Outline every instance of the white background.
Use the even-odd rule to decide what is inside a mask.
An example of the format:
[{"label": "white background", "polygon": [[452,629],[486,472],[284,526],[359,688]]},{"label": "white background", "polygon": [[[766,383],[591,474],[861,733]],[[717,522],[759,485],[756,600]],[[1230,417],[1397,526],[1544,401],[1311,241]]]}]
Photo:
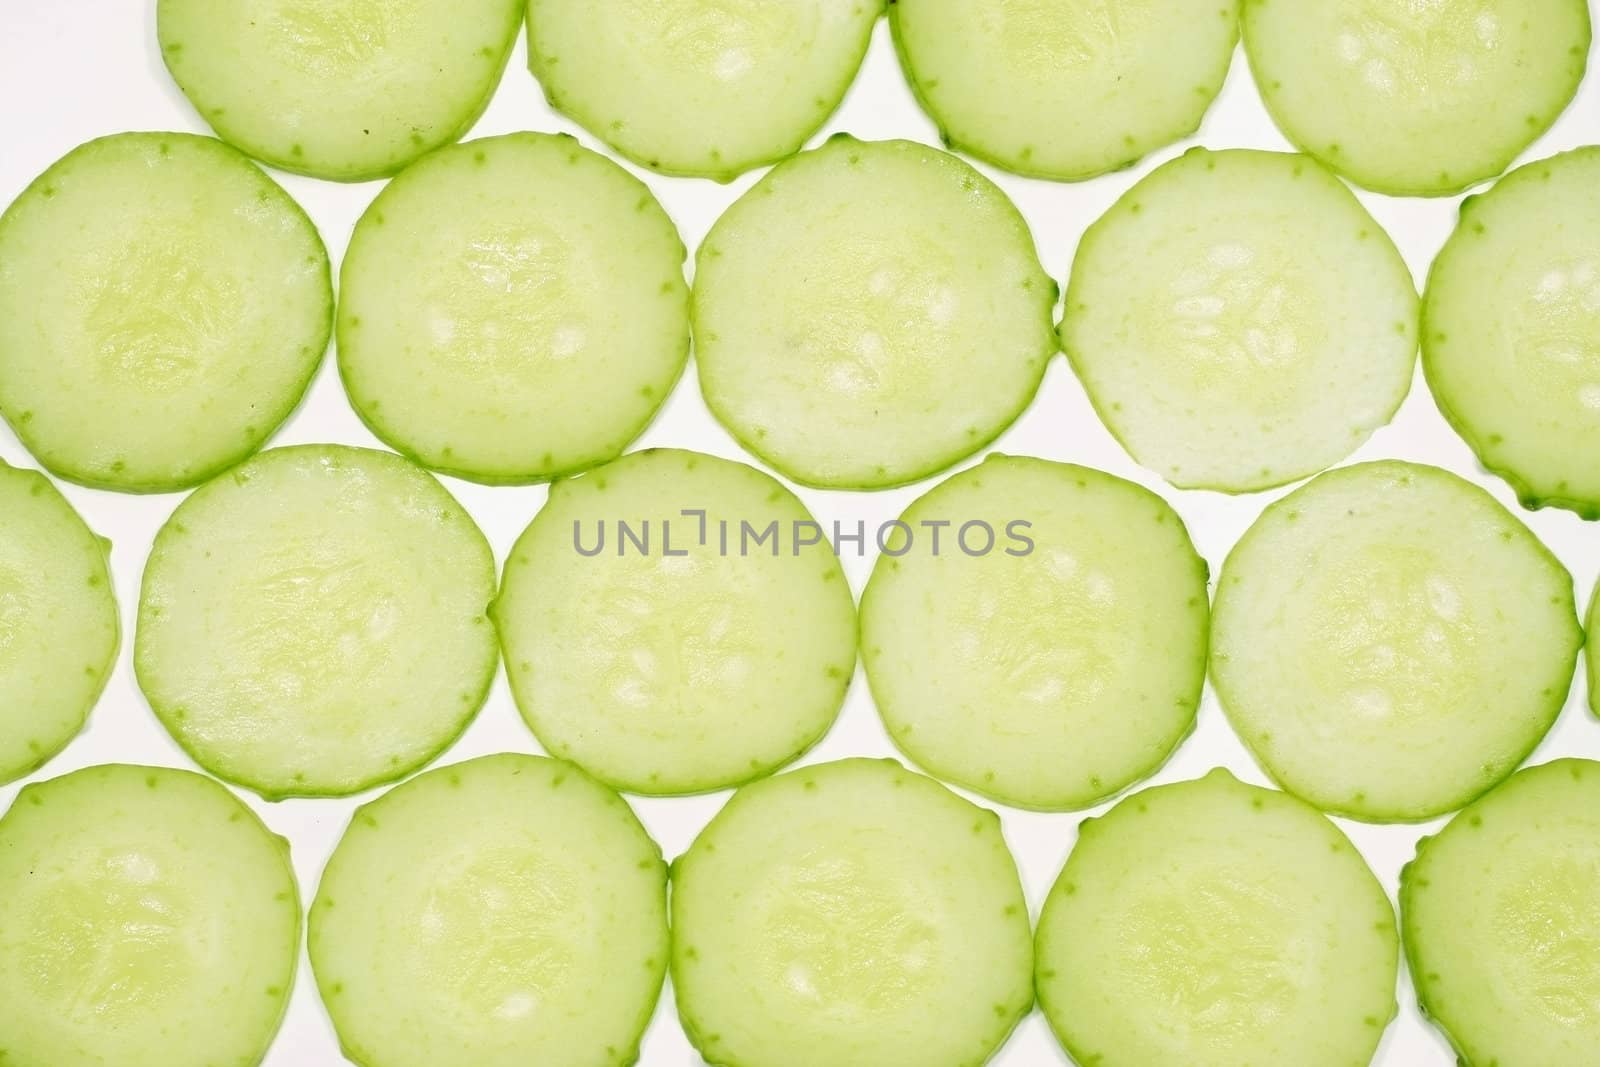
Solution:
[{"label": "white background", "polygon": [[[83,140],[125,130],[207,131],[166,75],[155,46],[154,0],[0,0],[0,203],[9,202],[38,172]],[[35,778],[111,761],[191,766],[154,719],[134,684],[130,651],[137,588],[148,546],[179,496],[130,497],[62,486],[93,528],[114,540],[113,572],[124,620],[124,645],[114,676],[85,733]],[[1229,547],[1278,492],[1236,498],[1170,489],[1132,463],[1098,423],[1063,358],[1057,358],[1034,405],[994,448],[1095,466],[1156,488],[1181,512],[1215,575]],[[1062,280],[1082,230],[1150,167],[1181,152],[1188,142],[1163,150],[1135,170],[1071,186],[1032,181],[987,171],[1015,199],[1030,221],[1046,268]],[[851,95],[821,135],[842,129],[863,138],[905,137],[937,144],[933,125],[918,111],[901,77],[884,23]],[[1438,464],[1477,481],[1514,509],[1513,495],[1481,470],[1443,422],[1419,377],[1400,415],[1353,458],[1395,457]],[[311,899],[320,869],[360,798],[267,803],[245,796],[272,828],[290,838],[304,898]],[[1002,810],[1006,834],[1018,859],[1034,915],[1074,840],[1079,815],[1044,815]],[[1266,117],[1240,53],[1221,97],[1196,141],[1212,147],[1288,148]],[[1393,236],[1419,280],[1454,224],[1458,202],[1362,197]],[[267,1067],[321,1067],[343,1062],[304,961],[288,1018]],[[497,95],[474,136],[520,130],[571,131],[595,149],[597,141],[551,111],[527,70],[520,42]],[[301,408],[274,441],[279,444],[328,441],[377,446],[346,405],[330,355]],[[640,444],[688,447],[752,462],[706,413],[691,369]],[[1189,779],[1220,763],[1248,781],[1266,781],[1228,728],[1208,688],[1197,731],[1154,782]],[[755,180],[750,175],[727,187],[700,180],[666,179],[640,172],[677,222],[691,251],[721,211]],[[337,265],[354,222],[380,186],[346,186],[275,174],[317,221]],[[487,488],[445,479],[486,531],[500,558],[545,499],[544,488]],[[447,763],[497,751],[538,751],[500,677],[477,723],[442,759]],[[1571,569],[1584,602],[1600,568],[1600,529],[1564,512],[1522,516]],[[1402,976],[1401,1012],[1375,1061],[1383,1067],[1446,1067],[1455,1059],[1416,1011],[1408,981]],[[837,726],[805,761],[892,753],[859,673]],[[680,853],[726,798],[721,795],[635,801],[635,807],[669,858]],[[876,495],[798,490],[822,523],[890,520],[931,483]],[[1419,836],[1437,827],[1374,827],[1342,822],[1391,894]],[[1533,759],[1538,763],[1562,754],[1600,757],[1600,727],[1584,709],[1581,677],[1556,728]],[[1535,158],[1600,138],[1600,79],[1591,79],[1561,122],[1527,154]],[[677,1026],[669,989],[643,1047],[646,1067],[687,1067],[701,1063]],[[1037,1011],[1026,1020],[996,1061],[1002,1067],[1050,1067],[1066,1062]],[[0,456],[12,464],[35,465],[1,423]],[[871,559],[844,561],[857,594],[870,571]],[[10,804],[19,783],[0,789],[0,810]]]}]

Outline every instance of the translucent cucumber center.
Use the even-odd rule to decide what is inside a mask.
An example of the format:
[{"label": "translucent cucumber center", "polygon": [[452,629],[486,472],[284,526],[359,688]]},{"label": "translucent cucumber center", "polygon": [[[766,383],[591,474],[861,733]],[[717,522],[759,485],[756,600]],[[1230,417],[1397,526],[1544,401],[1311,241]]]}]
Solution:
[{"label": "translucent cucumber center", "polygon": [[888,1014],[913,1007],[926,989],[938,981],[942,957],[939,930],[929,917],[936,914],[908,881],[886,878],[880,866],[855,856],[814,856],[778,872],[761,892],[759,932],[765,983],[826,1014]]},{"label": "translucent cucumber center", "polygon": [[1544,1012],[1552,1024],[1576,1028],[1600,1027],[1600,916],[1592,906],[1596,884],[1600,886],[1600,852],[1535,858],[1528,870],[1498,897],[1492,919],[1502,944],[1515,948],[1500,956],[1508,971],[1498,979],[1508,994]]},{"label": "translucent cucumber center", "polygon": [[634,20],[634,41],[652,54],[666,49],[668,66],[706,73],[723,82],[747,76],[777,58],[787,58],[816,36],[817,5],[786,0],[653,0],[631,5],[630,17]]},{"label": "translucent cucumber center", "polygon": [[419,0],[272,0],[267,8],[258,14],[253,24],[272,29],[268,39],[274,59],[280,64],[318,79],[349,77],[371,77],[373,65],[383,60],[387,52],[410,31],[418,16]]},{"label": "translucent cucumber center", "polygon": [[33,617],[33,598],[30,594],[30,584],[25,584],[24,574],[19,570],[0,561],[0,667],[9,664],[8,650],[19,644],[17,640]]},{"label": "translucent cucumber center", "polygon": [[104,1025],[107,1020],[128,1019],[158,1007],[162,1000],[183,996],[205,946],[190,939],[204,937],[209,924],[192,918],[183,895],[164,883],[164,859],[150,851],[109,849],[83,858],[70,869],[15,903],[34,918],[21,926],[36,933],[17,951],[33,985],[67,1017],[79,1023]]},{"label": "translucent cucumber center", "polygon": [[1406,97],[1408,107],[1449,105],[1449,97],[1440,95],[1459,85],[1470,83],[1479,76],[1484,55],[1500,47],[1505,31],[1494,0],[1366,0],[1345,21],[1334,41],[1335,53],[1359,80],[1382,93]]},{"label": "translucent cucumber center", "polygon": [[1584,257],[1557,262],[1531,277],[1512,335],[1516,372],[1514,378],[1524,398],[1535,402],[1567,404],[1600,420],[1600,262]]},{"label": "translucent cucumber center", "polygon": [[995,0],[980,7],[984,27],[1000,42],[997,51],[1025,69],[1031,67],[1047,75],[1056,75],[1063,62],[1082,67],[1105,62],[1121,53],[1126,40],[1140,32],[1150,20],[1152,4],[1145,0]]}]

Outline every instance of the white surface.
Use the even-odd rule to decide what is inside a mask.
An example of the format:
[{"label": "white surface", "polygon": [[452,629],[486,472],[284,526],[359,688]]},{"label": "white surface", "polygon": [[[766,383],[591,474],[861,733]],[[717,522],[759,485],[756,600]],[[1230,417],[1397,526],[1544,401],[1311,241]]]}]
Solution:
[{"label": "white surface", "polygon": [[[154,45],[154,0],[0,0],[0,202],[9,202],[40,170],[83,140],[121,130],[206,130],[167,77]],[[190,766],[152,717],[134,683],[131,667],[132,622],[144,556],[157,528],[179,501],[177,496],[128,497],[63,486],[94,529],[114,539],[113,571],[126,629],[118,668],[85,733],[35,779],[110,760]],[[1275,493],[1236,498],[1173,491],[1133,465],[1097,421],[1063,359],[1056,359],[1037,401],[996,448],[1090,465],[1151,485],[1176,505],[1215,573],[1229,548]],[[1182,150],[1180,144],[1132,171],[1073,186],[994,176],[1027,214],[1049,273],[1063,279],[1080,232],[1150,166]],[[897,68],[886,26],[881,24],[862,76],[826,132],[845,130],[864,138],[907,137],[935,143],[933,127],[915,106]],[[1420,377],[1395,424],[1379,433],[1355,458],[1395,457],[1439,464],[1484,484],[1508,507],[1516,504],[1504,485],[1483,474],[1437,413]],[[357,800],[266,803],[247,797],[272,827],[290,838],[306,899]],[[1035,914],[1073,839],[1080,815],[1041,815],[1002,810],[1006,833],[1017,856]],[[1212,147],[1287,147],[1265,116],[1241,55],[1198,141]],[[343,1063],[306,966],[302,967],[287,1023],[268,1059],[268,1067],[318,1067]],[[1398,242],[1419,280],[1453,225],[1457,201],[1415,201],[1366,196],[1365,201]],[[303,406],[273,443],[335,441],[376,446],[346,405],[330,355]],[[1185,780],[1221,763],[1248,781],[1265,780],[1230,732],[1209,690],[1196,732],[1154,782]],[[572,131],[596,148],[595,140],[551,113],[526,68],[520,43],[497,95],[475,136],[523,129]],[[749,460],[705,412],[691,370],[640,444],[682,446]],[[357,215],[379,189],[376,184],[343,186],[279,175],[319,225],[337,263]],[[445,480],[477,518],[501,557],[544,499],[543,488],[490,489]],[[646,176],[692,248],[722,209],[754,180],[750,175],[730,186]],[[1558,511],[1523,516],[1572,570],[1584,602],[1600,568],[1600,528]],[[500,678],[481,717],[442,762],[504,750],[537,751]],[[1402,977],[1401,1010],[1376,1062],[1384,1067],[1446,1067],[1454,1057],[1416,1012],[1408,982]],[[840,721],[807,762],[858,754],[892,755],[859,673]],[[680,853],[725,799],[719,795],[634,803],[669,858]],[[872,495],[800,491],[820,520],[887,521],[928,486]],[[1400,868],[1427,827],[1372,827],[1343,823],[1393,895]],[[1533,759],[1538,763],[1561,754],[1600,757],[1600,726],[1583,710],[1583,684],[1578,681],[1557,727]],[[1576,104],[1527,159],[1600,139],[1600,79],[1591,77]],[[700,1063],[676,1024],[669,990],[644,1045],[647,1067],[685,1067]],[[995,1061],[1003,1067],[1045,1067],[1066,1062],[1036,1011]],[[1,425],[0,456],[15,464],[34,463]],[[870,558],[844,560],[857,594],[870,571]],[[0,810],[15,796],[17,784],[0,789]]]}]

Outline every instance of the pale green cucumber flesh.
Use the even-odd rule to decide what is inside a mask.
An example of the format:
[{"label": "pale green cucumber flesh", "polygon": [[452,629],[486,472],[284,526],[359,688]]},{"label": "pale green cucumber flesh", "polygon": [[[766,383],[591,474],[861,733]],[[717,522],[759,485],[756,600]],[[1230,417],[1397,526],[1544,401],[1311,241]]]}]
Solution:
[{"label": "pale green cucumber flesh", "polygon": [[1509,482],[1527,507],[1557,506],[1575,511],[1587,519],[1600,518],[1600,469],[1590,458],[1600,453],[1600,221],[1592,193],[1600,179],[1600,149],[1584,148],[1518,168],[1486,193],[1464,202],[1460,223],[1434,263],[1428,281],[1423,314],[1422,362],[1428,384],[1442,412],[1488,468]]},{"label": "pale green cucumber flesh", "polygon": [[1395,195],[1445,196],[1497,175],[1553,124],[1573,99],[1585,70],[1591,31],[1586,0],[1448,0],[1436,3],[1395,3],[1390,0],[1244,0],[1243,38],[1256,83],[1275,122],[1290,140],[1360,186]]},{"label": "pale green cucumber flesh", "polygon": [[1589,709],[1600,717],[1600,584],[1597,585],[1592,595],[1584,623],[1585,638],[1584,657]]},{"label": "pale green cucumber flesh", "polygon": [[1455,810],[1509,775],[1545,736],[1566,700],[1582,640],[1570,575],[1533,534],[1483,490],[1437,468],[1386,460],[1329,472],[1271,506],[1233,549],[1220,575],[1212,628],[1212,676],[1224,711],[1262,766],[1287,789],[1326,810],[1373,821],[1417,821]]},{"label": "pale green cucumber flesh", "polygon": [[655,1006],[667,967],[666,867],[659,851],[621,797],[566,763],[507,753],[429,771],[359,809],[329,861],[310,912],[308,946],[316,980],[347,1057],[361,1067],[525,1067],[533,1063],[571,1067],[624,1067],[637,1061],[640,1038]]},{"label": "pale green cucumber flesh", "polygon": [[483,704],[497,661],[496,642],[486,612],[496,586],[491,548],[468,514],[432,477],[394,454],[339,446],[312,445],[271,450],[199,489],[176,510],[157,536],[144,576],[135,641],[135,668],[140,686],[163,725],[192,757],[212,774],[270,797],[345,795],[398,778],[431,761],[459,735]]},{"label": "pale green cucumber flesh", "polygon": [[327,256],[315,227],[289,196],[246,158],[215,139],[175,133],[127,133],[88,142],[49,167],[0,217],[0,413],[44,466],[63,478],[104,489],[159,492],[188,488],[244,459],[263,444],[297,405],[327,345],[334,305]]},{"label": "pale green cucumber flesh", "polygon": [[693,308],[700,387],[712,412],[746,448],[791,479],[806,485],[837,488],[883,488],[919,480],[978,450],[1001,433],[1031,401],[1057,345],[1050,329],[1056,288],[1042,271],[1024,219],[999,189],[956,157],[907,141],[865,142],[839,136],[774,168],[720,218],[698,250]]},{"label": "pale green cucumber flesh", "polygon": [[820,738],[838,715],[856,660],[855,607],[839,561],[802,503],[776,480],[744,464],[679,450],[647,450],[553,485],[548,502],[511,550],[494,612],[513,694],[528,725],[551,754],[572,761],[614,788],[649,794],[684,794],[738,785],[791,761]]},{"label": "pale green cucumber flesh", "polygon": [[1156,495],[1132,483],[1086,468],[1027,458],[992,456],[982,464],[949,479],[916,501],[900,519],[911,532],[877,562],[861,608],[863,661],[877,706],[892,740],[909,757],[938,777],[1016,806],[1049,810],[1081,809],[1114,794],[1156,769],[1192,728],[1205,676],[1208,603],[1206,564],[1196,553],[1180,517]]},{"label": "pale green cucumber flesh", "polygon": [[1062,343],[1097,412],[1134,459],[1178,487],[1248,492],[1286,484],[1339,462],[1391,419],[1411,386],[1417,347],[1417,297],[1409,270],[1384,232],[1343,184],[1308,157],[1259,151],[1194,149],[1143,178],[1088,230],[1075,257],[1060,330]]},{"label": "pale green cucumber flesh", "polygon": [[862,61],[885,0],[653,0],[530,0],[528,9],[529,65],[552,107],[562,111],[631,160],[661,173],[729,180],[750,169],[783,159],[798,151],[841,102]]},{"label": "pale green cucumber flesh", "polygon": [[462,137],[484,110],[505,68],[523,14],[521,0],[241,0],[221,4],[206,0],[157,0],[157,35],[166,67],[202,118],[225,140],[280,169],[338,181],[357,181],[389,176],[423,154]]},{"label": "pale green cucumber flesh", "polygon": [[688,295],[682,272],[685,250],[670,219],[641,181],[569,137],[515,133],[445,148],[416,163],[386,187],[359,221],[342,266],[337,348],[340,370],[354,408],[380,438],[428,467],[484,482],[500,484],[544,480],[614,459],[653,417],[682,371],[689,350]]},{"label": "pale green cucumber flesh", "polygon": [[287,845],[221,785],[198,774],[164,768],[113,765],[92,767],[23,788],[0,825],[0,1061],[9,1067],[255,1067],[261,1062],[284,1016],[296,970],[302,914]]},{"label": "pale green cucumber flesh", "polygon": [[1130,165],[1148,153],[1194,133],[1223,85],[1238,37],[1238,0],[987,0],[898,0],[889,11],[900,61],[916,95],[947,141],[958,149],[1015,172],[1048,179],[1080,180]]},{"label": "pale green cucumber flesh", "polygon": [[997,817],[892,761],[855,759],[807,767],[743,788],[672,866],[673,980],[681,1022],[705,1060],[720,1067],[880,1067],[888,1063],[921,1067],[980,1067],[1033,1005],[1031,935],[1020,883]]},{"label": "pale green cucumber flesh", "polygon": [[1396,1011],[1395,990],[1399,954],[1394,911],[1384,891],[1354,846],[1332,823],[1292,796],[1240,783],[1221,769],[1201,779],[1142,791],[1123,800],[1104,817],[1084,822],[1073,850],[1045,903],[1037,932],[1037,987],[1043,1013],[1076,1063],[1110,1067],[1180,1064],[1192,1067],[1353,1067],[1368,1064]]},{"label": "pale green cucumber flesh", "polygon": [[31,774],[60,752],[80,731],[107,680],[119,646],[120,623],[108,565],[109,545],[91,532],[61,493],[41,473],[12,467],[0,459],[0,784]]}]

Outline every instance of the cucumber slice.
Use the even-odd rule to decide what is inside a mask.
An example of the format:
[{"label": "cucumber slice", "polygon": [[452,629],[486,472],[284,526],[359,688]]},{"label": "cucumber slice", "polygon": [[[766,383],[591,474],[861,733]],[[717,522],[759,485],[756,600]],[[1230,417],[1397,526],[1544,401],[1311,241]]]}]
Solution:
[{"label": "cucumber slice", "polygon": [[1591,34],[1587,0],[1435,0],[1397,4],[1389,0],[1244,0],[1243,37],[1255,80],[1274,121],[1289,139],[1360,186],[1395,195],[1447,196],[1498,174],[1552,125],[1573,99],[1584,74]]},{"label": "cucumber slice", "polygon": [[528,1065],[627,1065],[637,1062],[639,1041],[659,996],[667,965],[666,868],[658,848],[622,799],[569,765],[535,756],[504,753],[430,771],[360,808],[329,861],[310,912],[308,944],[313,971],[347,1058],[364,1067],[524,1067]]},{"label": "cucumber slice", "polygon": [[43,465],[60,477],[98,488],[159,493],[192,487],[254,453],[294,409],[319,363],[331,330],[333,298],[327,254],[314,226],[290,196],[244,157],[215,139],[170,133],[125,133],[88,142],[49,167],[0,217],[0,414]]},{"label": "cucumber slice", "polygon": [[105,764],[24,787],[0,823],[0,1059],[9,1067],[193,1067],[260,1064],[281,1023],[295,977],[301,925],[300,905],[287,845],[220,784],[190,771]]},{"label": "cucumber slice", "polygon": [[744,788],[734,796],[672,867],[672,975],[681,1021],[691,1041],[710,1064],[731,1067],[880,1067],[890,1063],[923,1067],[975,1067],[987,1061],[1033,1004],[1031,937],[1022,889],[997,816],[889,760],[852,759],[800,769]]},{"label": "cucumber slice", "polygon": [[864,142],[841,135],[776,167],[722,215],[698,250],[693,303],[697,360],[702,390],[713,414],[753,453],[794,481],[813,486],[858,489],[884,488],[920,480],[979,450],[1003,431],[1032,400],[1056,346],[1051,330],[1056,289],[1041,268],[1025,221],[1001,190],[956,157],[907,141]]},{"label": "cucumber slice", "polygon": [[1412,384],[1417,344],[1417,298],[1410,272],[1389,238],[1342,183],[1307,157],[1257,151],[1195,149],[1151,172],[1086,232],[1074,261],[1061,328],[1062,345],[1099,415],[1136,460],[1179,487],[1248,492],[1288,484],[1344,459],[1392,418]]},{"label": "cucumber slice", "polygon": [[1588,704],[1590,709],[1596,716],[1600,716],[1600,584],[1597,585],[1592,595],[1584,623],[1585,637],[1584,659],[1586,667],[1585,673],[1588,691]]},{"label": "cucumber slice", "polygon": [[1132,483],[1086,468],[1028,458],[993,456],[920,497],[901,517],[898,541],[880,556],[861,602],[862,655],[873,696],[890,736],[906,755],[938,777],[1014,806],[1045,810],[1088,808],[1156,770],[1192,728],[1205,677],[1208,608],[1207,571],[1178,515],[1158,496]]},{"label": "cucumber slice", "polygon": [[219,135],[248,153],[284,170],[332,180],[357,181],[389,176],[428,151],[461,138],[483,112],[502,75],[523,16],[520,0],[157,0],[157,35],[166,67],[194,107]]},{"label": "cucumber slice", "polygon": [[489,484],[525,483],[565,474],[616,458],[650,421],[682,371],[689,350],[688,295],[682,272],[685,251],[676,230],[647,187],[621,168],[564,136],[523,133],[475,141],[435,152],[385,187],[358,223],[342,267],[337,349],[342,377],[357,413],[382,440],[430,467]]},{"label": "cucumber slice", "polygon": [[803,504],[777,481],[744,464],[681,450],[647,450],[551,487],[549,501],[514,546],[506,564],[502,591],[492,610],[503,645],[512,692],[526,722],[549,753],[576,763],[614,788],[654,795],[686,794],[723,788],[765,775],[804,752],[829,729],[842,704],[857,655],[854,603],[839,562]]},{"label": "cucumber slice", "polygon": [[1148,153],[1194,133],[1222,87],[1238,38],[1239,0],[990,0],[897,0],[889,14],[901,64],[921,104],[938,125],[947,143],[1010,171],[1048,179],[1079,180],[1130,165]]},{"label": "cucumber slice", "polygon": [[551,106],[565,113],[634,162],[666,174],[729,180],[748,170],[783,159],[797,151],[839,105],[860,67],[885,0],[731,0],[528,0],[529,63]]},{"label": "cucumber slice", "polygon": [[1419,821],[1455,810],[1510,774],[1545,736],[1566,700],[1582,640],[1569,573],[1527,528],[1478,487],[1438,468],[1388,461],[1331,471],[1269,507],[1229,555],[1219,581],[1213,618],[1211,674],[1224,710],[1245,743],[1276,782],[1323,809],[1367,821]]},{"label": "cucumber slice", "polygon": [[1276,791],[1245,785],[1220,768],[1198,780],[1149,789],[1126,798],[1102,818],[1088,820],[1042,910],[1037,937],[1037,985],[1041,1006],[1056,1035],[1077,1063],[1113,1067],[1183,1064],[1187,1067],[1346,1067],[1369,1063],[1397,1007],[1398,940],[1393,907],[1359,853],[1335,825],[1303,803]]},{"label": "cucumber slice", "polygon": [[1422,365],[1431,391],[1442,412],[1486,467],[1509,482],[1527,508],[1554,506],[1574,510],[1587,519],[1600,518],[1600,469],[1592,460],[1600,451],[1600,370],[1595,366],[1596,308],[1600,306],[1600,211],[1593,194],[1600,177],[1600,148],[1585,148],[1519,168],[1486,193],[1463,204],[1460,224],[1432,266],[1425,298]]},{"label": "cucumber slice", "polygon": [[1600,1010],[1594,995],[1600,976],[1600,913],[1596,907],[1596,887],[1600,872],[1600,763],[1567,758],[1524,770],[1453,819],[1437,836],[1424,839],[1401,875],[1400,898],[1405,948],[1423,1010],[1449,1038],[1465,1066],[1574,1065],[1591,1062],[1600,1043]]},{"label": "cucumber slice", "polygon": [[106,683],[118,651],[120,623],[108,565],[109,544],[92,533],[66,499],[41,473],[11,467],[0,459],[0,784],[31,774],[60,752],[80,731]]},{"label": "cucumber slice", "polygon": [[465,729],[485,699],[498,660],[486,610],[496,588],[491,547],[465,510],[430,476],[393,454],[329,444],[271,450],[193,493],[159,531],[145,571],[138,613],[134,663],[138,681],[159,720],[194,760],[211,773],[268,797],[348,795],[403,776],[433,760]]}]

